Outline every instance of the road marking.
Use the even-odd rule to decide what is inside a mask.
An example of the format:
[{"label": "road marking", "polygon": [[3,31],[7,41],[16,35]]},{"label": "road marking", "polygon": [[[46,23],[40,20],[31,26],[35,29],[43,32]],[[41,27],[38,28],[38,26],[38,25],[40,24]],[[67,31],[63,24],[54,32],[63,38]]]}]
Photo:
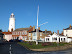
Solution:
[{"label": "road marking", "polygon": [[9,52],[11,54],[12,54],[10,50]]},{"label": "road marking", "polygon": [[11,44],[10,45],[11,47]]},{"label": "road marking", "polygon": [[9,53],[12,54],[11,51],[11,45],[10,43]]},{"label": "road marking", "polygon": [[11,51],[11,46],[10,49]]}]

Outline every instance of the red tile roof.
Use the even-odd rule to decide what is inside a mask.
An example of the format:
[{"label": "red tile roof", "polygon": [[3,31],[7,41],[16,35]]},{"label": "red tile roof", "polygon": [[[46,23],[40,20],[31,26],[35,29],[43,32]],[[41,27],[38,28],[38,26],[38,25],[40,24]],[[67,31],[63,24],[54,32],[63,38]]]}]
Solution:
[{"label": "red tile roof", "polygon": [[12,32],[1,32],[4,34],[12,34]]}]

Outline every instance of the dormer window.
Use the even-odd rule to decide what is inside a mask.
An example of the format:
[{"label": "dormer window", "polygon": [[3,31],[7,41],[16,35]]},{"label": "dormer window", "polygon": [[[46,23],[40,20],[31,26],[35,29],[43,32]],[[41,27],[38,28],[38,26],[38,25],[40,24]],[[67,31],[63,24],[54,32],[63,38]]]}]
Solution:
[{"label": "dormer window", "polygon": [[66,35],[67,37],[67,34]]}]

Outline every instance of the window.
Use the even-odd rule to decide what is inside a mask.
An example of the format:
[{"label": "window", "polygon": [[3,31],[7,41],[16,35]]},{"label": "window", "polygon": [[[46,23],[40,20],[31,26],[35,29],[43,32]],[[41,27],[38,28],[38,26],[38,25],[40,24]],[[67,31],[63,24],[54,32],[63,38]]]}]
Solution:
[{"label": "window", "polygon": [[15,40],[15,37],[14,38]]},{"label": "window", "polygon": [[14,39],[14,37],[11,38]]},{"label": "window", "polygon": [[64,40],[65,42],[65,37]]},{"label": "window", "polygon": [[23,38],[24,38],[24,37],[23,36]]},{"label": "window", "polygon": [[36,33],[33,33],[33,36],[36,36]]},{"label": "window", "polygon": [[49,42],[49,37],[48,40]]},{"label": "window", "polygon": [[46,40],[47,42],[47,37]]},{"label": "window", "polygon": [[13,33],[12,34],[13,36]]},{"label": "window", "polygon": [[20,34],[21,36],[21,31]]},{"label": "window", "polygon": [[19,31],[18,34],[19,36]]},{"label": "window", "polygon": [[17,36],[17,31],[16,34]]},{"label": "window", "polygon": [[67,34],[66,35],[67,37]]},{"label": "window", "polygon": [[12,34],[15,35],[15,32]]},{"label": "window", "polygon": [[27,34],[26,30],[25,32],[25,36]]},{"label": "window", "polygon": [[24,35],[24,32],[22,32],[22,35]]},{"label": "window", "polygon": [[49,38],[46,38],[46,41],[49,41]]},{"label": "window", "polygon": [[31,36],[31,33],[29,33],[29,36]]},{"label": "window", "polygon": [[57,38],[53,38],[53,40],[57,40]]},{"label": "window", "polygon": [[42,33],[40,33],[40,36],[42,36]]},{"label": "window", "polygon": [[13,34],[16,35],[16,32]]},{"label": "window", "polygon": [[61,39],[62,41],[62,38]]}]

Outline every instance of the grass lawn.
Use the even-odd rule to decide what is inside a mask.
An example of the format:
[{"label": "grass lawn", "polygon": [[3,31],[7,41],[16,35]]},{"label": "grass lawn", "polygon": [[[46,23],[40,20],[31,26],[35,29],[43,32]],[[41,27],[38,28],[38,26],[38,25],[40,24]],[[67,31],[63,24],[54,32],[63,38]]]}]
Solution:
[{"label": "grass lawn", "polygon": [[52,45],[42,46],[42,43],[39,43],[37,46],[35,42],[31,42],[31,44],[28,42],[19,42],[17,43],[28,48],[35,49],[46,48],[51,47],[64,46],[65,44],[69,44],[67,43],[52,43]]}]

